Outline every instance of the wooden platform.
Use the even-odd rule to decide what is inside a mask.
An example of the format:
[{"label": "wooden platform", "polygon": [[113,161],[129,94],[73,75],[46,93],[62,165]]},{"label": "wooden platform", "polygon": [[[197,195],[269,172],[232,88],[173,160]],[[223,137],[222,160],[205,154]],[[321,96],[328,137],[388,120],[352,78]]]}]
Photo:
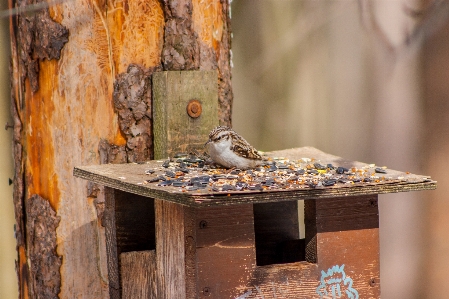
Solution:
[{"label": "wooden platform", "polygon": [[[378,194],[436,189],[436,182],[427,176],[417,175],[389,169],[385,169],[386,174],[378,174],[379,181],[353,183],[349,184],[336,184],[332,186],[319,188],[312,188],[305,186],[287,189],[274,189],[258,191],[254,190],[219,192],[215,192],[207,188],[190,192],[186,192],[177,187],[169,186],[159,186],[155,184],[147,184],[148,176],[144,172],[149,169],[161,167],[163,161],[150,161],[143,164],[113,164],[82,166],[74,168],[74,176],[116,189],[146,197],[157,198],[193,207],[202,207],[218,205],[223,205],[288,201],[294,200],[354,196]],[[344,167],[350,169],[354,167],[358,169],[370,168],[369,164],[348,160],[328,154],[311,147],[304,147],[265,153],[267,157],[282,157],[292,160],[298,160],[304,158],[314,159],[324,165],[331,164],[336,167]]]}]

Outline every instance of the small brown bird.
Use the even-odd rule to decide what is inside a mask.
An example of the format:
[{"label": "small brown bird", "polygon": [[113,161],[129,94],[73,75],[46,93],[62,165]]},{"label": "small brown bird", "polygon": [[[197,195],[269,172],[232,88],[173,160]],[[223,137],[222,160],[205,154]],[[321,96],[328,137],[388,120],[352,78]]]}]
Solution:
[{"label": "small brown bird", "polygon": [[229,127],[223,126],[218,126],[211,131],[209,135],[209,139],[205,145],[208,152],[213,162],[227,168],[236,168],[244,170],[245,169],[255,168],[263,163],[262,157],[257,150],[253,147],[242,137]]}]

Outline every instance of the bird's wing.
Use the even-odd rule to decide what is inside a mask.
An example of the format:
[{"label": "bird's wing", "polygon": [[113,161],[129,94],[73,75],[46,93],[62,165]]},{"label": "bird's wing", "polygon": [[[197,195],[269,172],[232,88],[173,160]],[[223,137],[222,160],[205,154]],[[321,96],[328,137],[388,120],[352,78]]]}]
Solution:
[{"label": "bird's wing", "polygon": [[244,139],[240,136],[236,134],[234,135],[233,133],[233,145],[231,146],[231,150],[232,150],[237,154],[242,157],[248,158],[251,159],[262,159],[261,155],[260,155],[256,149],[252,146]]}]

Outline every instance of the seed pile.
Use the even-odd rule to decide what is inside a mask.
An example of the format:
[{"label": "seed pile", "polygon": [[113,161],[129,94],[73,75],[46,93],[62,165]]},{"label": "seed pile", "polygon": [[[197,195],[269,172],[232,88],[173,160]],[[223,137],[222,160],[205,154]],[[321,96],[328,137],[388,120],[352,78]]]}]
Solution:
[{"label": "seed pile", "polygon": [[143,184],[153,183],[159,186],[168,186],[177,187],[184,192],[203,190],[210,192],[249,191],[257,191],[287,189],[321,189],[338,186],[363,185],[388,181],[404,180],[404,177],[389,177],[387,167],[378,167],[372,164],[359,168],[353,167],[347,168],[322,162],[318,160],[307,158],[296,160],[291,160],[281,157],[268,158],[263,166],[251,170],[229,169],[220,168],[209,164],[203,159],[193,155],[178,154],[172,159],[164,161],[158,161],[162,164],[158,167],[148,169],[144,172],[149,176]]}]

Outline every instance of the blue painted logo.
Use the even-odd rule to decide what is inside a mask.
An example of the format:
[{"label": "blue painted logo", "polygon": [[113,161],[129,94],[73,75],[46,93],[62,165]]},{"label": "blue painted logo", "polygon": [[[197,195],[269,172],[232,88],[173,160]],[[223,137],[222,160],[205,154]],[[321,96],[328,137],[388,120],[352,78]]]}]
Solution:
[{"label": "blue painted logo", "polygon": [[358,292],[352,287],[353,281],[351,278],[346,276],[344,269],[344,264],[340,266],[336,265],[330,268],[326,272],[322,270],[321,273],[320,285],[317,287],[316,291],[320,298],[320,299],[327,298],[338,299],[342,298],[355,299],[359,298]]}]

